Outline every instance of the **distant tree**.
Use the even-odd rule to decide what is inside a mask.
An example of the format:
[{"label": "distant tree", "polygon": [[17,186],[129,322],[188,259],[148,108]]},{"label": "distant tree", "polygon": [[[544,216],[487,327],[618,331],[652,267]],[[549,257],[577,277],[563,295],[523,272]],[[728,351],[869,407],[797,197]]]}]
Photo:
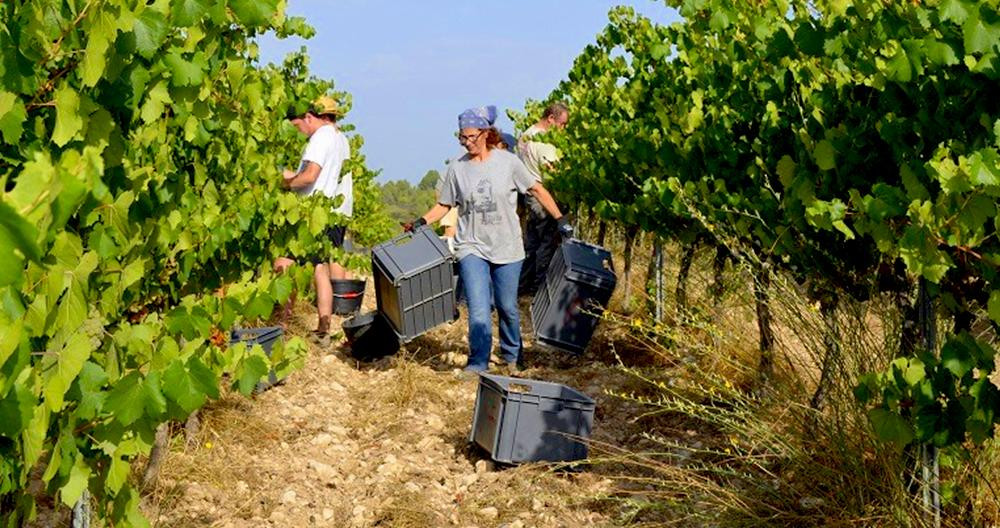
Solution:
[{"label": "distant tree", "polygon": [[421,190],[434,190],[440,177],[439,171],[434,170],[429,170],[425,175],[420,181],[417,188]]},{"label": "distant tree", "polygon": [[423,214],[435,203],[435,188],[438,175],[437,171],[429,171],[416,187],[406,180],[389,181],[381,185],[381,194],[386,213],[394,220],[400,223],[411,221],[415,218]]}]

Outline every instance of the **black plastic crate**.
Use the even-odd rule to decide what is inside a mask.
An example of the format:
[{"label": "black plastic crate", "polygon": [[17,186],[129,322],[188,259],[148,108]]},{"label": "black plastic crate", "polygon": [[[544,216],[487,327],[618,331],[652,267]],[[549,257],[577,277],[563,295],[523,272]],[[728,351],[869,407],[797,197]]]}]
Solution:
[{"label": "black plastic crate", "polygon": [[576,239],[571,239],[562,243],[553,256],[548,269],[545,283],[536,294],[531,304],[531,316],[536,341],[567,351],[579,353],[586,348],[614,290],[616,283],[610,252],[599,246],[588,244]]},{"label": "black plastic crate", "polygon": [[[245,343],[249,348],[255,344],[259,344],[262,348],[266,356],[270,358],[273,346],[276,341],[283,338],[283,329],[280,327],[264,327],[260,328],[232,329],[230,337],[230,345],[234,345],[241,342]],[[277,377],[275,370],[271,369],[266,379],[260,381],[256,386],[254,392],[259,393],[264,391],[283,381]]]},{"label": "black plastic crate", "polygon": [[594,400],[573,388],[555,383],[485,374],[481,374],[469,440],[489,452],[494,461],[505,463],[544,461],[576,461],[587,457],[587,440],[591,433],[596,406]]},{"label": "black plastic crate", "polygon": [[446,244],[430,228],[422,227],[411,233],[406,233],[373,248],[372,253],[372,264],[378,309],[389,323],[393,330],[402,341],[409,341],[437,325],[453,320],[455,315],[454,260]]}]

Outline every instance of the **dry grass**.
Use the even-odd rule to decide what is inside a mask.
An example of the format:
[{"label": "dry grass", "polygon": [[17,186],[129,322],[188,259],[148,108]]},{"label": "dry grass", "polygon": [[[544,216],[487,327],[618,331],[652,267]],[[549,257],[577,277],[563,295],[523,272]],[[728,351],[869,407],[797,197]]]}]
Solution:
[{"label": "dry grass", "polygon": [[[906,460],[892,447],[873,440],[864,409],[856,401],[852,392],[860,374],[884,369],[897,350],[901,321],[893,299],[880,296],[865,303],[845,301],[827,318],[805,296],[801,287],[778,274],[769,289],[776,337],[774,375],[762,386],[758,372],[758,339],[750,263],[737,263],[727,270],[725,295],[717,302],[710,296],[711,255],[704,251],[696,257],[688,289],[690,310],[678,314],[674,308],[673,284],[667,280],[665,322],[651,321],[648,296],[637,295],[627,307],[628,316],[610,314],[606,319],[613,340],[605,345],[613,352],[624,342],[627,353],[618,354],[624,369],[646,386],[616,394],[642,404],[654,422],[647,436],[656,446],[648,450],[609,444],[594,446],[604,464],[620,469],[615,476],[624,492],[617,499],[634,509],[629,521],[637,525],[724,526],[923,526],[927,519],[918,498],[905,490]],[[997,501],[988,483],[1000,475],[1000,456],[994,446],[972,451],[978,470],[944,471],[944,484],[958,484],[970,494],[946,503],[944,526],[984,525],[997,523]],[[649,246],[634,248],[631,291],[643,291]],[[828,371],[821,408],[811,406],[825,363]],[[676,259],[667,259],[666,276],[677,277]],[[680,248],[667,248],[668,255],[679,255]],[[624,302],[619,291],[612,302]],[[684,424],[691,429],[678,431],[677,424]],[[620,242],[611,245],[618,255]]]}]

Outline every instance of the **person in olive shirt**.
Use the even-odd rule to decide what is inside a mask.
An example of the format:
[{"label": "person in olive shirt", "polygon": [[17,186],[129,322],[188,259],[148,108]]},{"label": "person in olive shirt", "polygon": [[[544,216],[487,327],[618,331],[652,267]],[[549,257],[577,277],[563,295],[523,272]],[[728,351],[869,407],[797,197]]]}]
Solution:
[{"label": "person in olive shirt", "polygon": [[[519,279],[519,295],[533,295],[544,281],[550,261],[560,241],[557,224],[546,212],[543,206],[532,195],[525,198],[525,214],[524,243],[525,259]],[[518,155],[538,182],[543,182],[545,173],[559,158],[559,153],[553,145],[539,141],[535,137],[551,129],[560,129],[565,127],[568,117],[568,108],[560,103],[553,103],[544,110],[541,120],[524,132],[518,143]]]}]

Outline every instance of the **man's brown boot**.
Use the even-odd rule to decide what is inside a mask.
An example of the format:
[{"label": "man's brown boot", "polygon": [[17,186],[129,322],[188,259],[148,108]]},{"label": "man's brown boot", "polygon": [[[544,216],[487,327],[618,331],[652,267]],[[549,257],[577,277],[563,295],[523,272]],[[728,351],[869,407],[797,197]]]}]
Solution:
[{"label": "man's brown boot", "polygon": [[330,343],[330,335],[329,335],[331,323],[331,316],[320,316],[317,328],[313,331],[313,335],[318,345],[322,347],[327,347]]}]

